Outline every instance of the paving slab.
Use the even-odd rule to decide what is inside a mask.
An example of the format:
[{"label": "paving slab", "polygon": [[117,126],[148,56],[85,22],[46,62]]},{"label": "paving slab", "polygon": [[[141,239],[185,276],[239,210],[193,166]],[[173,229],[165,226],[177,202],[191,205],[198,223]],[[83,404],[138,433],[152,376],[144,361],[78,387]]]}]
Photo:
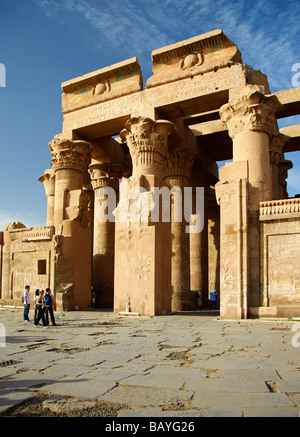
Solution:
[{"label": "paving slab", "polygon": [[286,417],[284,418],[290,417],[288,418],[295,417],[299,417],[299,408],[295,407],[288,407],[280,408],[282,407],[266,408],[259,408],[246,409],[244,412],[244,417],[270,417],[268,418],[275,417]]},{"label": "paving slab", "polygon": [[60,380],[49,385],[46,385],[42,388],[45,392],[57,395],[81,398],[86,399],[96,399],[101,397],[105,393],[114,388],[116,385],[114,381],[103,381],[81,377],[79,378],[61,378]]},{"label": "paving slab", "polygon": [[247,369],[251,370],[259,368],[258,361],[254,358],[248,358],[234,357],[233,355],[229,356],[224,356],[220,355],[220,356],[209,358],[199,361],[194,361],[191,367],[196,368],[217,369],[221,370],[232,369]]},{"label": "paving slab", "polygon": [[[289,395],[290,398],[294,403],[297,407],[300,407],[300,394],[298,393],[299,394],[295,393],[295,394],[293,393]],[[299,418],[300,416],[300,408],[299,410]]]},{"label": "paving slab", "polygon": [[67,365],[67,366],[59,363],[55,363],[50,365],[45,369],[43,370],[42,374],[49,377],[54,379],[58,379],[67,376],[74,378],[85,374],[91,372],[91,368],[87,366],[75,365]]},{"label": "paving slab", "polygon": [[232,410],[238,407],[238,409],[253,408],[265,408],[266,406],[274,408],[277,407],[293,407],[294,404],[290,398],[285,394],[273,393],[239,393],[208,391],[204,393],[197,391],[192,401],[192,407],[203,409],[223,409],[225,405],[227,409]]},{"label": "paving slab", "polygon": [[294,417],[300,410],[300,384],[299,379],[300,349],[291,346],[293,322],[251,320],[239,321],[228,321],[198,313],[181,314],[149,318],[135,318],[121,317],[112,313],[97,311],[81,311],[70,313],[55,313],[59,326],[46,329],[22,323],[22,310],[0,309],[0,319],[6,328],[7,339],[5,348],[0,348],[0,412],[34,396],[41,396],[50,402],[52,396],[58,396],[67,411],[72,412],[78,404],[78,399],[83,400],[88,409],[89,402],[106,403],[121,408],[119,412],[120,417],[191,417],[268,417]]},{"label": "paving slab", "polygon": [[177,390],[173,390],[159,389],[151,387],[138,387],[118,386],[99,398],[99,400],[112,403],[127,404],[133,407],[163,406],[178,405],[183,405],[187,402],[190,401],[193,396],[193,392]]},{"label": "paving slab", "polygon": [[0,413],[4,413],[6,411],[10,408],[20,404],[21,403],[34,397],[34,393],[32,393],[27,391],[15,390],[17,391],[11,390],[0,390]]},{"label": "paving slab", "polygon": [[244,411],[241,409],[234,407],[236,408],[231,409],[221,408],[217,409],[213,408],[206,409],[206,408],[201,409],[204,418],[205,417],[215,417],[217,418],[224,417],[228,418],[233,417],[231,418],[238,417],[244,417]]},{"label": "paving slab", "polygon": [[40,387],[50,383],[54,380],[48,377],[48,378],[44,375],[38,372],[25,371],[12,376],[0,379],[0,390],[15,389],[23,390],[28,389],[35,387]]},{"label": "paving slab", "polygon": [[203,416],[201,412],[197,410],[186,410],[182,411],[178,410],[164,410],[158,407],[146,407],[144,408],[128,409],[124,410],[122,409],[118,411],[118,417],[141,417],[139,418],[145,417],[164,417],[181,418],[179,417],[185,418],[192,417],[197,418]]},{"label": "paving slab", "polygon": [[186,381],[185,388],[188,390],[192,390],[196,391],[199,396],[203,395],[207,392],[224,393],[224,392],[229,393],[270,393],[264,381],[251,380],[239,379],[232,379],[220,377],[221,378],[200,378],[194,381],[188,380]]}]

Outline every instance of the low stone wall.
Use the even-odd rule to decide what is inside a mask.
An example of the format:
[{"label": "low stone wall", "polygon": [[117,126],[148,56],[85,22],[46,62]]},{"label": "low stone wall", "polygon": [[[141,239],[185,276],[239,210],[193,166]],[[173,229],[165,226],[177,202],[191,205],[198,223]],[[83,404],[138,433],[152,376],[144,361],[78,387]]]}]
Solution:
[{"label": "low stone wall", "polygon": [[300,314],[300,199],[294,198],[260,203],[261,241],[261,276],[262,306],[266,309],[257,312],[275,313],[277,317],[298,317]]}]

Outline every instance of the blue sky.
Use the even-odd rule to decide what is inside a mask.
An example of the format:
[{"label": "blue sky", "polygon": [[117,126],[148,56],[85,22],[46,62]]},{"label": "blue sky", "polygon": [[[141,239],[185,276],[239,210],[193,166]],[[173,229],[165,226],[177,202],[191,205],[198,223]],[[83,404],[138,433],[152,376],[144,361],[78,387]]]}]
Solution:
[{"label": "blue sky", "polygon": [[[9,222],[20,221],[27,226],[42,226],[46,224],[46,201],[43,184],[37,181],[46,168],[50,168],[51,156],[47,143],[62,130],[61,95],[61,82],[132,57],[137,56],[141,66],[145,83],[151,75],[151,54],[152,50],[219,28],[240,48],[244,62],[268,75],[271,92],[292,88],[292,66],[300,61],[299,45],[300,37],[300,0],[285,1],[271,0],[236,1],[220,0],[209,1],[199,0],[0,0],[0,63],[6,67],[6,87],[0,87],[0,132],[1,136],[0,175],[0,230]],[[290,196],[300,192],[300,151],[285,155],[294,162],[294,168],[289,172],[288,187]],[[300,124],[300,116],[280,121],[280,127],[291,124]]]}]

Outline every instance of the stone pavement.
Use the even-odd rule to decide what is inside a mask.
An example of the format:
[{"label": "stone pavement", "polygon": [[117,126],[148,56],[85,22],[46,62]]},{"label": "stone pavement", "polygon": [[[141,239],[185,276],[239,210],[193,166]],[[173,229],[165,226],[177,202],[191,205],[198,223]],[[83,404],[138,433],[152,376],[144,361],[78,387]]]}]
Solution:
[{"label": "stone pavement", "polygon": [[96,411],[111,417],[298,417],[300,410],[300,348],[295,346],[297,332],[291,330],[298,320],[261,320],[227,321],[205,312],[195,312],[149,318],[115,315],[110,312],[95,311],[55,313],[58,326],[45,328],[40,325],[36,328],[31,324],[22,321],[22,309],[0,308],[0,328],[6,335],[0,339],[0,415],[12,416],[26,412],[36,402],[36,415],[46,415],[50,412],[69,415],[97,415]]}]

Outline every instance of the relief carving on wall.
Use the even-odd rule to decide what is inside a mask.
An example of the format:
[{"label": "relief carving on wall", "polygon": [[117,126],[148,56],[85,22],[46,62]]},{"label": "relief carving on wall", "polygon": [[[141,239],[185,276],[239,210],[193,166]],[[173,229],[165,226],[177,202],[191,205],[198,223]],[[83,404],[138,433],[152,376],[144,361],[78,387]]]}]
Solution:
[{"label": "relief carving on wall", "polygon": [[204,60],[204,57],[202,53],[200,52],[196,54],[194,53],[190,54],[181,59],[180,58],[179,65],[180,69],[185,70],[183,69],[191,68],[195,66],[199,66],[203,64]]},{"label": "relief carving on wall", "polygon": [[79,189],[70,191],[66,190],[64,204],[65,202],[64,213],[64,220],[73,220],[78,221],[82,227],[88,227],[90,222],[90,213],[88,210],[89,202],[89,198],[85,191]]},{"label": "relief carving on wall", "polygon": [[93,96],[98,96],[103,94],[106,93],[110,92],[111,89],[110,82],[108,81],[104,82],[100,82],[92,88],[91,92]]}]

